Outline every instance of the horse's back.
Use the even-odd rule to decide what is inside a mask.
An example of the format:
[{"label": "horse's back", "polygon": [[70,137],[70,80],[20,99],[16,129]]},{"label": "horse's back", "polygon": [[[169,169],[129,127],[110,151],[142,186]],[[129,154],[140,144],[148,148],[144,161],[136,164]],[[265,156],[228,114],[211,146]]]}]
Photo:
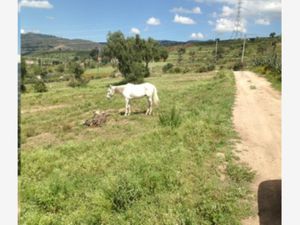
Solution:
[{"label": "horse's back", "polygon": [[146,82],[147,83],[137,84],[127,83],[125,90],[125,94],[131,97],[142,97],[146,95],[147,96],[151,96],[154,90],[156,89],[154,85],[150,83]]},{"label": "horse's back", "polygon": [[156,87],[152,84],[148,82],[144,82],[146,83],[137,84],[127,83],[126,86],[130,88],[134,88],[138,89],[141,88],[152,89]]}]

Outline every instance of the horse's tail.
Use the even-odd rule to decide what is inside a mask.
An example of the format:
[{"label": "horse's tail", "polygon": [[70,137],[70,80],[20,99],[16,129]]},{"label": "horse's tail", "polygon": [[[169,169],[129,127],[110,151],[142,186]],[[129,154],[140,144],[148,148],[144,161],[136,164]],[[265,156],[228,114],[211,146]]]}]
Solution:
[{"label": "horse's tail", "polygon": [[152,99],[155,105],[158,105],[159,103],[159,99],[157,94],[157,90],[154,86],[154,90],[152,95]]}]

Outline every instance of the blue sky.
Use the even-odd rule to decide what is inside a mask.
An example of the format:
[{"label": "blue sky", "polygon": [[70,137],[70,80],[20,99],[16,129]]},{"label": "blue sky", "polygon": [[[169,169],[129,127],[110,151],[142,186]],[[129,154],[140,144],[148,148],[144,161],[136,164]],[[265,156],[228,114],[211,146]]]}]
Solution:
[{"label": "blue sky", "polygon": [[245,33],[249,36],[265,36],[272,32],[281,33],[281,4],[280,0],[243,0],[242,9],[242,18],[240,26],[235,25],[237,0],[126,0],[33,0],[19,0],[19,31],[23,33],[32,32],[55,35],[60,37],[85,39],[95,41],[106,41],[107,32],[120,30],[127,36],[133,35],[138,32],[142,37],[146,38],[150,36],[158,40],[175,40],[179,41],[215,39],[217,37],[222,39],[229,38],[233,30],[237,29]]}]

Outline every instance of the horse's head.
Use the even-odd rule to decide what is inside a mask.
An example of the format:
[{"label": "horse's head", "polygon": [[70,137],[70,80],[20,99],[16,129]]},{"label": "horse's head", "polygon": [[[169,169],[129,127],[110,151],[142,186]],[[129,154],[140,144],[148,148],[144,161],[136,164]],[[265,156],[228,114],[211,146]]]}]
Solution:
[{"label": "horse's head", "polygon": [[114,95],[115,91],[113,86],[111,85],[110,85],[107,91],[107,93],[106,97],[109,99]]}]

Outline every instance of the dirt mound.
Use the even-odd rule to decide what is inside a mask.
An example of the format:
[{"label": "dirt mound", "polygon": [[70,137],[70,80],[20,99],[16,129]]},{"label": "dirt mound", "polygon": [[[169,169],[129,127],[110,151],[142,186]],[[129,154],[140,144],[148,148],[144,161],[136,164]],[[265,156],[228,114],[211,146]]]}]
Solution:
[{"label": "dirt mound", "polygon": [[95,110],[93,118],[85,121],[83,125],[85,125],[91,127],[100,127],[104,125],[107,121],[107,119],[110,114],[108,112],[102,111],[104,112],[96,111]]}]

